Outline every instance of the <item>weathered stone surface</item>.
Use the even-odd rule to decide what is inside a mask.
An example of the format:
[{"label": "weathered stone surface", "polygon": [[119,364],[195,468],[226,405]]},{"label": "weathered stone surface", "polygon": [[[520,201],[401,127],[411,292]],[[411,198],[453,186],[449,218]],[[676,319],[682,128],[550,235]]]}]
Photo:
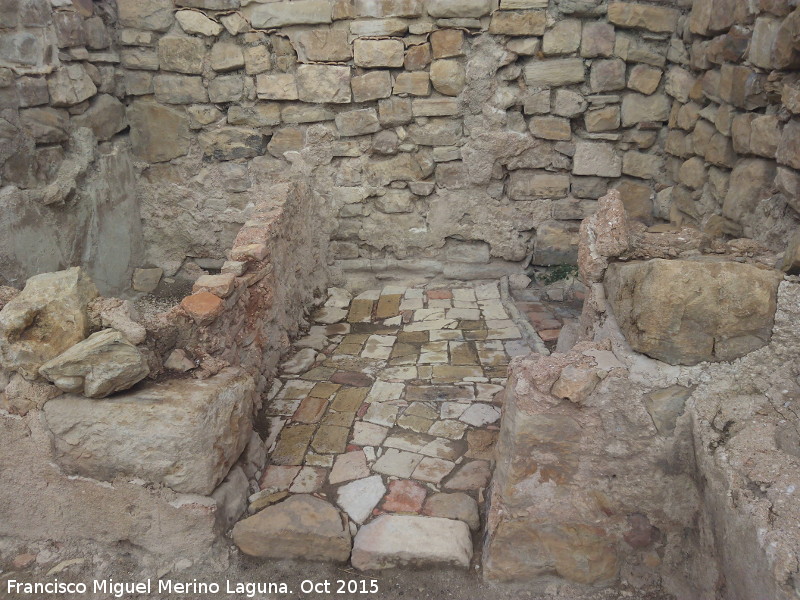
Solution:
[{"label": "weathered stone surface", "polygon": [[431,496],[426,500],[422,513],[428,516],[439,517],[464,521],[473,530],[478,530],[480,527],[480,521],[477,501],[470,496],[462,492],[454,493],[438,493]]},{"label": "weathered stone surface", "polygon": [[392,80],[390,71],[384,70],[366,72],[364,75],[354,77],[351,81],[351,85],[354,102],[364,102],[384,98],[388,98],[392,92]]},{"label": "weathered stone surface", "polygon": [[246,65],[242,48],[238,44],[227,42],[219,42],[212,47],[210,55],[210,63],[213,70],[219,72],[225,72],[240,69]]},{"label": "weathered stone surface", "polygon": [[464,55],[464,35],[463,31],[455,29],[440,29],[431,33],[430,42],[433,58],[439,59],[456,57]]},{"label": "weathered stone surface", "polygon": [[103,398],[115,392],[124,390],[131,387],[149,374],[147,363],[140,351],[119,332],[113,329],[106,329],[92,335],[46,363],[39,369],[39,373],[65,392],[82,393],[89,398]]},{"label": "weathered stone surface", "polygon": [[73,118],[74,125],[78,127],[90,127],[98,140],[104,141],[109,139],[122,130],[128,125],[125,107],[119,100],[108,94],[101,94],[94,99],[91,105],[84,113]]},{"label": "weathered stone surface", "polygon": [[[416,566],[427,566],[432,565],[468,567],[472,556],[472,544],[469,528],[464,522],[443,518],[400,515],[382,515],[360,529],[355,538],[351,560],[354,567],[360,570],[384,569],[409,565]],[[423,545],[419,540],[426,540]]]},{"label": "weathered stone surface", "polygon": [[150,482],[163,484],[179,492],[207,495],[222,481],[246,445],[250,436],[255,387],[252,377],[238,369],[226,368],[209,380],[175,379],[162,383],[151,383],[139,390],[124,392],[108,399],[94,400],[72,395],[60,396],[44,405],[46,422],[54,437],[55,460],[68,472],[103,480],[112,480],[117,476],[138,477]]},{"label": "weathered stone surface", "polygon": [[186,104],[208,102],[208,93],[202,81],[202,78],[198,76],[192,76],[172,74],[159,74],[154,79],[154,90],[156,98],[159,102],[166,104]]},{"label": "weathered stone surface", "polygon": [[593,93],[619,90],[625,88],[625,80],[626,66],[625,62],[619,59],[609,59],[607,60],[597,60],[592,63],[590,74],[590,85]]},{"label": "weathered stone surface", "polygon": [[0,313],[0,354],[5,368],[16,370],[28,379],[35,379],[41,366],[84,339],[89,329],[88,303],[98,295],[94,285],[81,268],[75,267],[64,271],[36,275],[28,280],[22,292],[7,302]]},{"label": "weathered stone surface", "polygon": [[52,143],[63,142],[67,140],[69,136],[69,114],[66,110],[47,107],[40,108],[32,108],[24,110],[20,112],[20,119],[26,131],[39,143]]},{"label": "weathered stone surface", "polygon": [[607,23],[601,22],[586,22],[583,26],[580,50],[580,55],[585,58],[604,57],[612,56],[614,50],[615,34],[613,26]]},{"label": "weathered stone surface", "polygon": [[569,193],[569,176],[565,174],[557,174],[521,169],[510,173],[508,195],[512,200],[528,200],[536,198],[563,198]]},{"label": "weathered stone surface", "polygon": [[350,531],[340,511],[323,500],[307,494],[296,494],[278,504],[268,507],[235,525],[233,531],[233,540],[244,554],[261,558],[296,559],[343,562],[348,559],[351,546]]},{"label": "weathered stone surface", "polygon": [[381,128],[375,108],[369,108],[339,113],[335,116],[336,125],[340,135],[345,136],[354,136],[370,134],[379,131]]},{"label": "weathered stone surface", "polygon": [[167,36],[160,39],[158,45],[158,55],[160,68],[164,70],[173,71],[186,74],[198,74],[202,73],[203,58],[205,54],[205,45],[201,39],[187,37]]},{"label": "weathered stone surface", "polygon": [[607,15],[610,22],[621,27],[640,28],[659,33],[673,33],[676,29],[680,12],[672,8],[625,2],[609,2]]},{"label": "weathered stone surface", "polygon": [[172,0],[144,0],[140,1],[130,0],[119,1],[118,10],[120,25],[131,28],[158,31],[167,31],[173,22],[173,10],[174,6]]},{"label": "weathered stone surface", "polygon": [[661,94],[646,96],[638,94],[627,94],[623,97],[622,108],[622,123],[625,128],[643,122],[655,122],[668,120],[671,107],[671,103],[668,96]]},{"label": "weathered stone surface", "polygon": [[345,66],[305,65],[300,65],[296,73],[298,97],[302,102],[327,103],[347,103],[351,102],[350,68]]},{"label": "weathered stone surface", "polygon": [[253,27],[267,29],[295,25],[307,25],[332,23],[332,6],[330,0],[295,0],[291,2],[286,1],[267,3],[252,3],[243,8],[243,12]]},{"label": "weathered stone surface", "polygon": [[577,264],[578,246],[578,228],[576,224],[550,220],[543,223],[537,228],[534,244],[533,264],[544,266],[563,265],[572,265]]},{"label": "weathered stone surface", "polygon": [[657,89],[663,74],[661,69],[642,64],[638,64],[631,68],[628,78],[627,86],[631,89],[642,93],[646,95],[650,95]]},{"label": "weathered stone surface", "polygon": [[675,430],[677,418],[683,413],[686,400],[691,396],[692,390],[683,386],[675,385],[648,394],[643,399],[643,403],[660,435],[671,435]]},{"label": "weathered stone surface", "polygon": [[217,36],[222,32],[223,28],[220,24],[197,11],[189,10],[180,10],[175,13],[175,17],[183,30],[189,34],[198,34],[211,37]]},{"label": "weathered stone surface", "polygon": [[307,31],[303,31],[291,38],[294,47],[298,54],[298,59],[303,62],[343,62],[352,59],[352,50],[346,31],[313,29]]},{"label": "weathered stone surface", "polygon": [[766,344],[770,339],[776,304],[777,286],[781,277],[780,272],[747,264],[730,262],[655,259],[650,261],[612,264],[607,271],[605,286],[608,298],[623,332],[634,349],[671,364],[695,364],[702,361],[727,361],[740,357]]},{"label": "weathered stone surface", "polygon": [[97,92],[97,88],[82,64],[68,64],[60,68],[48,78],[47,83],[50,96],[51,105],[57,107],[72,106],[80,103],[94,96]]},{"label": "weathered stone surface", "polygon": [[556,59],[536,61],[524,68],[523,72],[526,84],[532,87],[554,87],[584,82],[585,78],[585,71],[584,62],[580,59]]},{"label": "weathered stone surface", "polygon": [[796,275],[800,274],[800,233],[795,232],[790,238],[780,265],[780,269],[790,275]]},{"label": "weathered stone surface", "polygon": [[792,167],[795,169],[800,169],[800,119],[793,119],[785,125],[777,148],[776,157],[778,163]]},{"label": "weathered stone surface", "polygon": [[453,59],[437,60],[433,62],[430,68],[430,82],[437,91],[448,96],[457,96],[464,88],[466,84],[466,74],[464,66],[460,61]]},{"label": "weathered stone surface", "polygon": [[298,100],[298,95],[297,84],[295,76],[290,74],[261,74],[256,77],[256,88],[259,99],[278,100]]},{"label": "weathered stone surface", "polygon": [[404,62],[404,45],[402,41],[394,39],[379,40],[357,39],[353,43],[354,61],[355,65],[366,68],[385,67],[402,67]]},{"label": "weathered stone surface", "polygon": [[545,11],[530,10],[524,11],[497,11],[493,13],[489,28],[489,32],[493,34],[515,36],[522,36],[541,35],[545,33],[546,21],[546,15]]},{"label": "weathered stone surface", "polygon": [[355,8],[357,16],[381,18],[384,17],[417,17],[421,15],[423,6],[422,0],[385,0],[377,2],[373,0],[356,0],[355,4]]},{"label": "weathered stone surface", "polygon": [[380,475],[372,475],[372,476],[350,482],[340,487],[337,491],[337,502],[353,521],[360,524],[367,520],[375,507],[387,491]]},{"label": "weathered stone surface", "polygon": [[722,214],[733,221],[740,222],[746,220],[747,216],[753,213],[758,203],[769,189],[775,177],[776,171],[775,164],[771,161],[756,159],[743,159],[737,162],[731,174],[730,184],[724,200]]},{"label": "weathered stone surface", "polygon": [[556,22],[554,26],[545,32],[542,42],[542,53],[546,56],[569,54],[577,51],[581,42],[581,21],[576,19],[564,19]]},{"label": "weathered stone surface", "polygon": [[244,158],[252,158],[263,154],[266,149],[266,141],[263,134],[259,130],[241,127],[227,127],[216,130],[203,132],[200,136],[200,143],[203,148],[204,156],[218,160],[234,160]]},{"label": "weathered stone surface", "polygon": [[612,144],[601,142],[585,142],[577,142],[574,156],[572,173],[576,175],[594,175],[606,177],[617,177],[621,175],[622,169],[622,160],[617,154]]},{"label": "weathered stone surface", "polygon": [[424,72],[414,72],[412,73],[401,73],[397,75],[393,90],[394,94],[401,95],[426,96],[430,94],[430,77],[428,73]]},{"label": "weathered stone surface", "polygon": [[188,152],[191,138],[188,116],[181,110],[161,105],[150,100],[137,100],[128,107],[128,118],[131,128],[131,141],[133,152],[141,158],[150,162],[162,162],[184,155]]},{"label": "weathered stone surface", "polygon": [[426,4],[427,11],[430,16],[437,18],[452,18],[475,17],[481,17],[489,14],[492,4],[490,0],[429,0]]}]

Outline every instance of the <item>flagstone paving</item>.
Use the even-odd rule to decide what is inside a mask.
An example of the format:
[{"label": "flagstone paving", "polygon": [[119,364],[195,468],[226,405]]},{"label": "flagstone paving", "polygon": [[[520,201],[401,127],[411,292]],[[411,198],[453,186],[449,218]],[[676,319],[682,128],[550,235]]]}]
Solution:
[{"label": "flagstone paving", "polygon": [[[361,293],[350,301],[347,294],[335,289],[325,306],[318,311],[309,333],[294,344],[298,351],[283,363],[264,407],[270,422],[271,458],[259,480],[259,491],[250,497],[250,515],[295,494],[314,494],[338,506],[349,518],[352,533],[384,514],[422,515],[463,521],[472,530],[477,530],[484,491],[490,479],[508,363],[512,357],[532,351],[504,307],[497,284],[465,288],[429,290],[391,286]],[[530,295],[516,305],[539,331],[559,330],[567,318],[574,317],[529,300]]]}]

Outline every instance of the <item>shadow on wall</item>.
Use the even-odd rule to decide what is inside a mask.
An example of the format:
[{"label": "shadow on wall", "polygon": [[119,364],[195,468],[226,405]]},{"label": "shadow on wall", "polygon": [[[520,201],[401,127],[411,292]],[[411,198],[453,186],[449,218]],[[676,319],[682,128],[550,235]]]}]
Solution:
[{"label": "shadow on wall", "polygon": [[139,203],[136,192],[135,174],[127,146],[123,143],[113,143],[95,157],[86,171],[72,179],[62,202],[32,201],[29,191],[7,186],[0,191],[0,284],[21,287],[28,278],[35,274],[60,270],[70,266],[84,266],[102,295],[113,295],[129,288],[133,269],[141,264],[144,250]]}]

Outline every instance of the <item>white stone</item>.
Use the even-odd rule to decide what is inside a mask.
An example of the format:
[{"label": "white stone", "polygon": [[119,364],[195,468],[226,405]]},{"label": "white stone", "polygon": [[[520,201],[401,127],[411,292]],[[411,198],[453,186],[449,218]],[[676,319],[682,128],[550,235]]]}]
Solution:
[{"label": "white stone", "polygon": [[304,348],[296,353],[292,358],[281,365],[281,368],[283,372],[291,374],[298,374],[306,371],[315,363],[317,351],[312,348]]},{"label": "white stone", "polygon": [[459,418],[462,421],[476,427],[482,427],[497,422],[500,418],[500,410],[496,407],[489,404],[477,402],[469,407]]},{"label": "white stone", "polygon": [[421,566],[436,565],[449,565],[468,568],[473,552],[470,530],[465,522],[442,518],[387,514],[379,517],[367,525],[361,527],[355,538],[351,562],[356,569],[365,570],[391,568],[409,565]]},{"label": "white stone", "polygon": [[369,477],[351,482],[340,487],[337,492],[337,503],[349,516],[355,523],[362,524],[370,515],[387,490],[380,475],[374,475]]}]

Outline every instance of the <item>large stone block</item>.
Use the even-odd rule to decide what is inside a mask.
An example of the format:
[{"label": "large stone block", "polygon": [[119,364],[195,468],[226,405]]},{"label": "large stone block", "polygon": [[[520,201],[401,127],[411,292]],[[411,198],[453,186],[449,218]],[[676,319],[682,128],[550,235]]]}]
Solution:
[{"label": "large stone block", "polygon": [[434,88],[442,94],[449,96],[457,96],[464,88],[466,84],[466,73],[464,65],[460,61],[453,59],[447,59],[445,60],[437,60],[432,63],[430,70],[430,81]]},{"label": "large stone block", "polygon": [[200,141],[205,157],[223,161],[254,157],[262,155],[266,149],[266,142],[263,134],[258,130],[242,127],[226,127],[221,129],[203,132],[200,136]]},{"label": "large stone block", "polygon": [[567,265],[576,265],[578,257],[578,244],[579,238],[578,231],[579,225],[575,223],[566,223],[558,221],[546,221],[537,228],[534,244],[534,252],[531,264],[543,266]]},{"label": "large stone block", "polygon": [[731,361],[769,343],[776,307],[777,288],[782,276],[781,272],[749,264],[712,260],[655,260],[626,263],[614,263],[609,266],[604,283],[608,299],[623,333],[633,349],[668,363],[692,365],[702,361]]},{"label": "large stone block", "polygon": [[350,67],[344,66],[310,65],[300,65],[297,70],[296,76],[298,96],[301,101],[316,103],[351,103]]},{"label": "large stone block", "polygon": [[528,200],[540,198],[562,198],[568,195],[570,182],[568,174],[559,174],[533,171],[525,169],[511,171],[509,178],[508,195],[513,200]]},{"label": "large stone block", "polygon": [[794,119],[785,125],[781,137],[777,150],[776,157],[778,163],[792,167],[795,169],[800,169],[800,120]]},{"label": "large stone block", "polygon": [[189,126],[189,118],[184,111],[162,105],[150,100],[137,100],[128,107],[128,118],[131,128],[131,143],[134,154],[149,162],[163,162],[184,155],[188,152],[192,137]]},{"label": "large stone block", "polygon": [[118,0],[117,7],[120,26],[155,31],[167,31],[174,20],[173,13],[174,8],[172,0]]},{"label": "large stone block", "polygon": [[676,29],[680,12],[672,8],[625,2],[610,2],[608,6],[608,18],[610,22],[620,27],[639,28],[659,33],[673,33]]},{"label": "large stone block", "polygon": [[566,59],[557,59],[536,61],[525,67],[523,72],[526,84],[531,87],[554,87],[579,83],[585,81],[585,69],[583,60],[576,58],[568,58]]},{"label": "large stone block", "polygon": [[28,379],[35,379],[41,366],[84,339],[89,329],[88,303],[99,294],[93,283],[80,267],[76,267],[63,271],[37,275],[29,279],[21,293],[6,303],[0,314],[0,355],[5,368],[15,370]]},{"label": "large stone block", "polygon": [[188,74],[201,74],[206,47],[202,40],[195,38],[187,37],[167,36],[158,41],[158,56],[161,69],[171,71]]},{"label": "large stone block", "polygon": [[55,460],[67,472],[107,481],[120,477],[138,477],[146,481],[165,485],[179,492],[209,495],[224,478],[245,447],[251,435],[252,410],[255,396],[255,384],[251,376],[237,369],[226,368],[209,380],[175,379],[161,383],[151,383],[139,390],[125,392],[108,399],[95,400],[73,395],[64,395],[48,402],[44,409],[47,426],[53,435]]},{"label": "large stone block", "polygon": [[605,142],[584,142],[577,142],[574,156],[572,173],[576,175],[595,175],[605,177],[620,177],[622,170],[622,160],[616,152],[613,145]]},{"label": "large stone block", "polygon": [[48,78],[47,83],[52,105],[58,107],[72,106],[80,103],[94,96],[97,92],[97,88],[82,64],[69,64],[60,68]]},{"label": "large stone block", "polygon": [[415,566],[444,565],[468,568],[473,552],[471,536],[469,528],[464,522],[437,517],[430,517],[384,514],[361,528],[355,536],[351,561],[354,567],[361,570],[383,569],[410,565]]},{"label": "large stone block", "polygon": [[404,45],[402,41],[394,39],[375,40],[363,39],[355,39],[353,47],[354,63],[358,66],[367,68],[384,67],[402,67],[404,63]]},{"label": "large stone block", "polygon": [[308,25],[332,23],[332,3],[328,0],[296,0],[291,2],[287,1],[267,3],[252,3],[244,8],[243,12],[253,27],[267,29],[295,25]]},{"label": "large stone block", "polygon": [[478,18],[489,14],[492,8],[492,4],[491,0],[429,0],[427,3],[427,10],[429,15],[436,18],[460,18],[467,17]]},{"label": "large stone block", "polygon": [[108,140],[127,126],[127,122],[125,106],[113,96],[108,94],[101,94],[94,99],[91,106],[84,113],[73,118],[73,124],[77,127],[90,127],[97,139],[103,141]]},{"label": "large stone block", "polygon": [[208,92],[204,85],[201,77],[197,76],[192,76],[172,74],[161,74],[154,77],[154,91],[156,99],[160,102],[166,104],[185,104],[202,103],[208,101]]},{"label": "large stone block", "polygon": [[493,13],[489,28],[490,33],[499,35],[520,36],[533,36],[545,34],[546,20],[546,11],[528,10],[526,11],[497,11]]},{"label": "large stone block", "polygon": [[760,159],[743,159],[737,162],[731,174],[730,183],[724,201],[722,211],[723,216],[738,223],[747,222],[749,216],[754,214],[760,201],[768,194],[776,175],[776,167],[774,162]]},{"label": "large stone block", "polygon": [[336,126],[341,136],[356,136],[374,133],[381,129],[376,110],[373,108],[338,113],[335,118]]},{"label": "large stone block", "polygon": [[238,522],[233,529],[233,540],[244,554],[261,558],[292,559],[344,562],[349,558],[351,546],[350,532],[346,517],[336,508],[322,499],[306,494],[297,494],[276,505],[267,507],[253,516]]},{"label": "large stone block", "polygon": [[89,398],[103,398],[115,392],[130,388],[149,374],[147,362],[142,353],[119,332],[113,329],[106,329],[92,335],[46,363],[39,369],[39,373],[65,392],[82,393]]},{"label": "large stone block", "polygon": [[627,94],[623,97],[622,108],[622,126],[627,127],[644,122],[656,122],[668,120],[671,107],[671,102],[668,96],[661,94],[656,94],[648,96],[637,94]]}]

